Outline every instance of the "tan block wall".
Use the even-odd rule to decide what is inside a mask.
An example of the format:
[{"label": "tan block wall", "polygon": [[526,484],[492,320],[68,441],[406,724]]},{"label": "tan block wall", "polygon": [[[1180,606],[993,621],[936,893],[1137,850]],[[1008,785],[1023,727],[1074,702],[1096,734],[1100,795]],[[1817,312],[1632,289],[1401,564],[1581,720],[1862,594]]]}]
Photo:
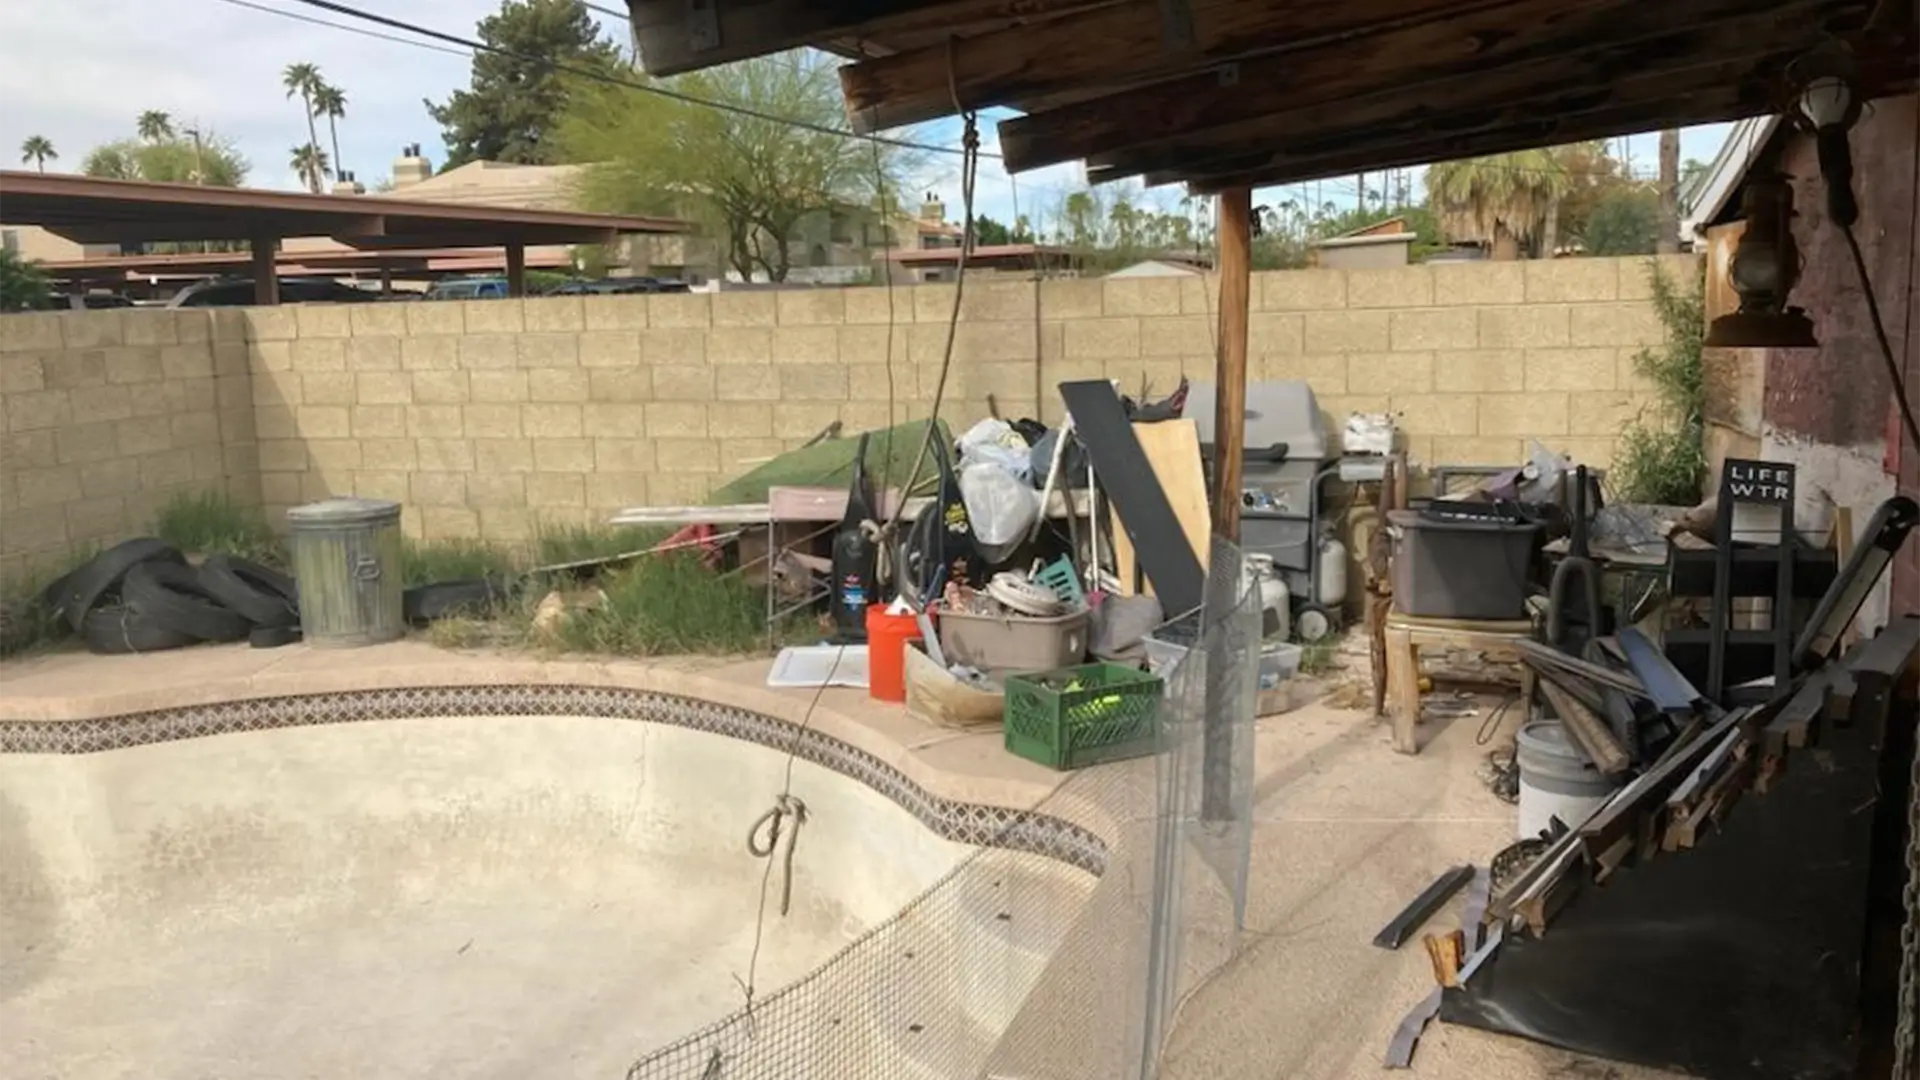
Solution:
[{"label": "tan block wall", "polygon": [[[217,482],[264,505],[272,521],[300,502],[346,493],[399,500],[412,535],[519,541],[546,524],[598,522],[622,507],[703,502],[718,485],[837,421],[850,433],[930,414],[951,335],[952,361],[941,412],[958,431],[988,412],[1060,420],[1059,381],[1110,377],[1134,397],[1161,397],[1185,377],[1211,379],[1217,326],[1216,279],[1145,278],[1032,282],[985,279],[955,285],[231,310],[217,313],[102,312],[0,317],[7,447],[0,498],[6,560],[124,534],[179,486]],[[1651,402],[1632,357],[1662,334],[1647,299],[1647,259],[1590,260],[1259,273],[1253,283],[1249,338],[1250,378],[1307,380],[1336,431],[1351,411],[1393,411],[1416,464],[1501,464],[1518,461],[1530,436],[1599,466],[1608,463],[1622,426]],[[1697,276],[1692,257],[1679,258],[1669,272]]]},{"label": "tan block wall", "polygon": [[245,502],[258,502],[260,488],[254,446],[254,415],[244,328],[238,313],[133,309],[0,316],[0,578],[32,577],[75,552],[115,542],[147,529],[158,506],[180,492],[222,488]]},{"label": "tan block wall", "polygon": [[545,525],[600,522],[619,509],[639,505],[701,502],[726,479],[808,439],[835,420],[854,431],[927,414],[937,368],[911,359],[912,295],[898,293],[900,323],[889,336],[884,306],[849,310],[840,292],[595,297],[356,307],[345,320],[312,318],[317,309],[244,311],[258,423],[261,497],[271,516],[312,499],[345,494],[400,500],[408,532],[428,538],[527,539]]}]

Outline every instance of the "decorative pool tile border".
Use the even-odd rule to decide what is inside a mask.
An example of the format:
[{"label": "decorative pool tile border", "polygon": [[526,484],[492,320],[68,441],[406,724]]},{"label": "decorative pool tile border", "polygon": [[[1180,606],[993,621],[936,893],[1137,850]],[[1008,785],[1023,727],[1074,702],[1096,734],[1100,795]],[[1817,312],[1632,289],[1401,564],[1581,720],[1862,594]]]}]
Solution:
[{"label": "decorative pool tile border", "polygon": [[0,720],[0,754],[82,754],[232,733],[385,720],[463,716],[595,717],[665,724],[708,732],[773,748],[853,779],[894,801],[940,837],[961,843],[1035,853],[1099,875],[1105,872],[1109,854],[1107,842],[1083,826],[1038,812],[946,799],[926,791],[894,767],[867,752],[816,730],[733,706],[656,692],[623,688],[564,685],[475,685],[396,688],[260,698],[146,711],[96,719],[49,721]]}]

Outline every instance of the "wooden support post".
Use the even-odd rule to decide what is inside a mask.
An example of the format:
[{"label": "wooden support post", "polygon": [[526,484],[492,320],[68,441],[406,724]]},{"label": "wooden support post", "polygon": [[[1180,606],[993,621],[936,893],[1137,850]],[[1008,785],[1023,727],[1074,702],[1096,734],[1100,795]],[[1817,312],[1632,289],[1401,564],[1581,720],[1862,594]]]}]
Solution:
[{"label": "wooden support post", "polygon": [[1217,217],[1220,283],[1214,446],[1212,534],[1237,543],[1240,531],[1250,293],[1251,229],[1251,189],[1241,187],[1219,194]]},{"label": "wooden support post", "polygon": [[518,242],[510,242],[505,246],[506,262],[506,274],[508,286],[508,296],[517,298],[525,296],[525,245]]},{"label": "wooden support post", "polygon": [[381,296],[385,297],[393,295],[391,265],[383,264],[380,268],[379,274]]},{"label": "wooden support post", "polygon": [[[1213,538],[1239,542],[1244,442],[1251,244],[1251,190],[1243,187],[1219,195],[1217,218],[1221,283],[1216,365],[1216,411],[1214,421],[1212,532]],[[1203,742],[1202,820],[1218,823],[1232,821],[1238,809],[1232,804],[1235,711],[1239,706],[1238,667],[1255,662],[1252,656],[1229,660],[1219,642],[1206,666]],[[1205,557],[1208,565],[1207,608],[1216,608],[1203,619],[1202,648],[1206,648],[1206,624],[1222,621],[1243,583],[1212,580],[1214,564],[1210,551]]]},{"label": "wooden support post", "polygon": [[273,306],[280,302],[275,258],[278,240],[270,236],[256,236],[251,241],[252,271],[255,288],[254,304],[262,306]]}]

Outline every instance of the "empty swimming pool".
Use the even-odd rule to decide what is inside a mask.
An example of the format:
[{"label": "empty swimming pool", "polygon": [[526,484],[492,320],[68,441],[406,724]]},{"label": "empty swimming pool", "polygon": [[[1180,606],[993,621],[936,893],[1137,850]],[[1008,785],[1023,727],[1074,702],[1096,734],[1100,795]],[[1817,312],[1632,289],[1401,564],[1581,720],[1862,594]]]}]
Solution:
[{"label": "empty swimming pool", "polygon": [[[228,725],[174,722],[167,734],[51,753],[0,753],[0,1055],[18,1077],[621,1076],[635,1057],[739,1009],[751,963],[760,995],[803,976],[925,891],[974,849],[927,827],[927,796],[877,791],[846,765],[791,758],[778,737],[754,741],[690,725],[609,717],[452,714],[351,723],[309,718]],[[792,862],[791,913],[780,915],[783,865],[747,853],[748,830],[789,781],[807,811]]]}]

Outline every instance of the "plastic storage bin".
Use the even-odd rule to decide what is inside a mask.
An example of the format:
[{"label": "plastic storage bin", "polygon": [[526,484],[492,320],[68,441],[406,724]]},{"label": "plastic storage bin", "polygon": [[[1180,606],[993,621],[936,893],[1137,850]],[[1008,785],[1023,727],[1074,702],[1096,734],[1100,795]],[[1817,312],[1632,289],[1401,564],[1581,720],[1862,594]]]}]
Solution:
[{"label": "plastic storage bin", "polygon": [[1081,610],[1044,618],[1010,615],[978,615],[942,610],[938,612],[938,633],[945,658],[949,664],[964,664],[997,676],[1020,672],[1045,671],[1078,664],[1086,657],[1088,612]]},{"label": "plastic storage bin", "polygon": [[1059,771],[1153,754],[1157,746],[1162,680],[1156,676],[1122,664],[1096,663],[1031,674],[1010,676],[1006,681],[1004,744],[1008,752]]},{"label": "plastic storage bin", "polygon": [[[1298,673],[1302,661],[1304,650],[1300,645],[1283,642],[1268,642],[1263,644],[1258,669],[1258,691],[1263,692],[1275,690]],[[1190,646],[1149,636],[1144,640],[1148,670],[1163,679],[1170,677],[1174,669],[1187,655]]]},{"label": "plastic storage bin", "polygon": [[1493,620],[1526,618],[1526,583],[1538,526],[1533,523],[1428,517],[1419,511],[1390,511],[1393,545],[1393,609],[1417,617]]},{"label": "plastic storage bin", "polygon": [[334,498],[290,509],[292,561],[298,590],[303,639],[313,647],[350,647],[376,644],[400,638],[405,633],[399,503],[356,498]]}]

